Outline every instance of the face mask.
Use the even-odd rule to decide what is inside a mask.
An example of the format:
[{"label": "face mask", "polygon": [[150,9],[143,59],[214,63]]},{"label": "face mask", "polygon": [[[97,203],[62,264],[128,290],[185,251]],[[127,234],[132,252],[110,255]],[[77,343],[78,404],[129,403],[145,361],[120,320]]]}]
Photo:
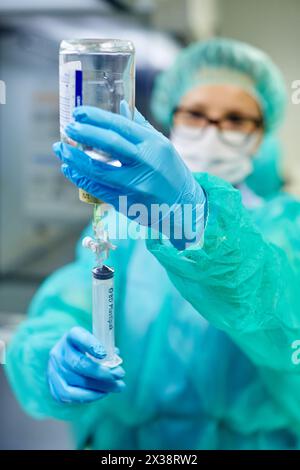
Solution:
[{"label": "face mask", "polygon": [[[192,172],[207,172],[219,177],[235,185],[242,182],[253,171],[253,167],[251,157],[254,151],[258,137],[257,133],[252,135],[244,142],[245,134],[237,131],[225,131],[224,136],[232,143],[230,144],[222,140],[218,130],[215,126],[210,126],[204,130],[204,135],[201,130],[187,126],[176,126],[171,133],[170,139],[183,160]],[[240,146],[236,144],[243,142]]]}]

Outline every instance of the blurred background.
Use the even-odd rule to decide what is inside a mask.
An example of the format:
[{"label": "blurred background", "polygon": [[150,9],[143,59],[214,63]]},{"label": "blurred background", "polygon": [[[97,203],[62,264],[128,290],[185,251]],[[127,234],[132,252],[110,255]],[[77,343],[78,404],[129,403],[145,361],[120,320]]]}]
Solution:
[{"label": "blurred background", "polygon": [[[285,76],[289,97],[292,93],[291,84],[300,77],[298,46],[300,42],[300,0],[52,0],[0,0],[0,79],[6,82],[6,105],[0,105],[0,340],[7,343],[15,327],[24,317],[33,294],[44,279],[57,268],[73,260],[76,241],[91,216],[90,205],[79,203],[77,190],[61,177],[59,165],[51,150],[52,143],[59,139],[58,100],[58,50],[61,39],[76,37],[113,37],[130,39],[135,43],[137,72],[136,105],[153,123],[149,110],[149,99],[155,75],[171,64],[180,48],[192,41],[220,35],[246,41],[265,50],[279,66]],[[23,413],[11,393],[0,364],[0,449],[67,449],[72,447],[66,424],[52,421],[35,422]],[[287,191],[300,195],[299,135],[300,108],[289,100],[286,123],[281,133],[284,155],[281,169]]]}]

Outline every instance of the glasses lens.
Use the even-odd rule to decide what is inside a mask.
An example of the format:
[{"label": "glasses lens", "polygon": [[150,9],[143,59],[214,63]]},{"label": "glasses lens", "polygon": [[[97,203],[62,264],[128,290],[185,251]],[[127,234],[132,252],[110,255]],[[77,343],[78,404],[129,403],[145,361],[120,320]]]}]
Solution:
[{"label": "glasses lens", "polygon": [[220,128],[226,130],[237,131],[247,133],[252,133],[258,126],[258,118],[244,117],[238,115],[232,114],[220,120]]},{"label": "glasses lens", "polygon": [[206,126],[207,124],[207,117],[202,113],[190,110],[184,110],[178,109],[175,114],[175,124],[176,122],[179,124],[187,125],[191,127],[197,127],[201,128]]}]

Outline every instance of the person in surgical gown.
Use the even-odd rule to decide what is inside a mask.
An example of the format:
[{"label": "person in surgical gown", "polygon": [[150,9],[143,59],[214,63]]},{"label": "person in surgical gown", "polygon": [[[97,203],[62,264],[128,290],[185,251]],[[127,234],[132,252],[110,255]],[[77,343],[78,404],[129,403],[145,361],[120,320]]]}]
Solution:
[{"label": "person in surgical gown", "polygon": [[[278,155],[276,132],[283,118],[286,96],[280,72],[267,56],[253,47],[236,41],[218,38],[194,44],[181,52],[173,67],[158,78],[152,99],[154,116],[170,133],[171,140],[205,192],[208,200],[208,208],[203,247],[192,246],[181,252],[164,240],[112,240],[118,247],[108,260],[116,271],[116,342],[124,362],[126,388],[120,393],[87,403],[62,403],[52,397],[47,378],[49,353],[62,336],[76,325],[91,331],[91,271],[95,258],[78,243],[75,261],[54,273],[45,281],[32,301],[27,319],[19,328],[8,350],[7,373],[15,393],[24,409],[36,418],[53,417],[71,422],[78,448],[109,449],[295,449],[300,447],[300,368],[292,360],[292,343],[300,337],[300,304],[296,289],[300,282],[300,202],[280,190],[280,177],[274,179],[270,190],[263,187],[263,177],[256,194],[245,181],[252,176],[255,157],[249,148],[238,163],[230,149],[227,161],[215,161],[199,139],[199,157],[188,140],[197,139],[194,127],[207,117],[211,122],[206,130],[212,134],[217,131],[216,120],[223,118],[223,103],[213,103],[213,116],[208,98],[211,86],[234,86],[235,92],[245,93],[252,101],[253,125],[263,129],[254,152],[273,164],[273,155]],[[237,102],[229,103],[226,95],[227,119],[238,126],[243,116]],[[125,223],[124,215],[119,215],[119,224]],[[82,236],[92,235],[90,226]],[[267,183],[269,174],[266,169],[264,176]],[[198,99],[205,100],[205,109]]]}]

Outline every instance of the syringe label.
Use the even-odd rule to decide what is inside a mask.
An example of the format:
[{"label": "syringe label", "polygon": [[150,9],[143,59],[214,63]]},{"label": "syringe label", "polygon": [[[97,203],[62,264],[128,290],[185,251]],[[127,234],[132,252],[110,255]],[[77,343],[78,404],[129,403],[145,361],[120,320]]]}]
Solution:
[{"label": "syringe label", "polygon": [[108,289],[108,324],[109,330],[112,330],[114,326],[114,317],[113,313],[114,303],[113,293],[114,289],[112,287]]}]

